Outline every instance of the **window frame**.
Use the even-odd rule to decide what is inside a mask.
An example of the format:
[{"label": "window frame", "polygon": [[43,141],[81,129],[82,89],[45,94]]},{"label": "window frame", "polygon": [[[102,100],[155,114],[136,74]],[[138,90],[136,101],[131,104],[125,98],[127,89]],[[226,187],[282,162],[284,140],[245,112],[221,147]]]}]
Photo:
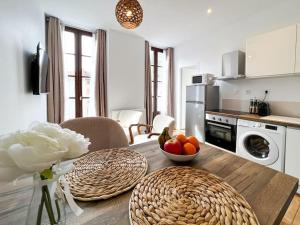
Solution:
[{"label": "window frame", "polygon": [[151,50],[151,51],[153,55],[153,64],[151,64],[151,68],[153,68],[153,81],[151,81],[152,85],[153,85],[153,89],[154,93],[152,93],[153,97],[153,117],[161,113],[157,110],[158,104],[157,105],[158,100],[158,83],[162,81],[159,81],[158,78],[158,68],[162,66],[159,66],[158,63],[158,54],[161,53],[163,54],[164,50],[160,48],[154,47],[152,45]]},{"label": "window frame", "polygon": [[[73,54],[75,58],[75,68],[74,75],[66,74],[67,77],[74,77],[75,79],[75,97],[69,97],[69,99],[75,99],[75,116],[76,118],[84,116],[83,115],[82,100],[85,99],[90,99],[90,97],[82,96],[82,86],[83,78],[91,78],[90,76],[86,76],[82,75],[82,55],[83,57],[82,53],[82,36],[87,36],[92,37],[94,33],[75,28],[67,26],[66,25],[65,30],[66,32],[70,32],[74,34],[75,44],[74,49],[75,47],[75,53]],[[72,54],[70,53],[64,53],[67,54]]]}]

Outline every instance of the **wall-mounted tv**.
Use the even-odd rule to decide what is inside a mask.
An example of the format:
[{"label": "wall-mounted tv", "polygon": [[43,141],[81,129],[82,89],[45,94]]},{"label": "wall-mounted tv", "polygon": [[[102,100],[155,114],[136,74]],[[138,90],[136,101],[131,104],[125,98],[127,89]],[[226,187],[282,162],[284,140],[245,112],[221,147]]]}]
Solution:
[{"label": "wall-mounted tv", "polygon": [[42,47],[40,43],[38,43],[37,47],[37,51],[33,58],[31,68],[32,89],[34,95],[38,95],[42,93],[48,93],[49,91],[48,73],[49,59],[48,55],[44,48]]}]

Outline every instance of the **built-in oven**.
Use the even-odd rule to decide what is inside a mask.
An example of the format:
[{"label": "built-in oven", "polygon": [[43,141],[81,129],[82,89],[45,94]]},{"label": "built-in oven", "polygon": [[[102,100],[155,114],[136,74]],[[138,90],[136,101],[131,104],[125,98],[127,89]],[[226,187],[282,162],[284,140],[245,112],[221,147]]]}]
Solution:
[{"label": "built-in oven", "polygon": [[236,147],[237,125],[237,120],[238,119],[229,117],[210,114],[206,114],[205,133],[206,142],[222,148],[232,152],[236,152]]}]

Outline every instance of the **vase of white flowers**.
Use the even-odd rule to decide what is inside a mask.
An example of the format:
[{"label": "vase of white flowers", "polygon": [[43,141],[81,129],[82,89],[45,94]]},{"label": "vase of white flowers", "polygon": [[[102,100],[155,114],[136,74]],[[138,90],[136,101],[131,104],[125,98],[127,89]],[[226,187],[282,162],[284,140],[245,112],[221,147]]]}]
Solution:
[{"label": "vase of white flowers", "polygon": [[55,188],[59,177],[54,177],[50,179],[46,179],[38,173],[34,175],[34,182],[33,193],[31,201],[28,210],[26,222],[26,225],[64,225],[66,221],[66,212],[65,208],[66,204],[65,198],[61,188]]},{"label": "vase of white flowers", "polygon": [[22,176],[34,176],[34,189],[32,199],[28,211],[26,225],[62,225],[66,223],[65,200],[64,192],[61,187],[57,184],[61,176],[72,169],[72,163],[71,159],[77,158],[83,154],[88,152],[89,140],[82,135],[68,129],[62,129],[58,124],[44,123],[34,123],[28,130],[20,131],[0,137],[0,181],[10,181]]}]

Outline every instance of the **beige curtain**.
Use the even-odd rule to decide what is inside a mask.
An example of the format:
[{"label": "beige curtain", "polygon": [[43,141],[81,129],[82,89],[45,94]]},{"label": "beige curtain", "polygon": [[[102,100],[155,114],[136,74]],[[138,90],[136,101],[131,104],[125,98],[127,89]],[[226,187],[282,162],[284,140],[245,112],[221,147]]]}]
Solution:
[{"label": "beige curtain", "polygon": [[50,17],[48,21],[47,28],[47,49],[49,57],[49,65],[48,74],[49,76],[48,81],[49,93],[47,97],[47,118],[48,122],[59,123],[63,122],[64,118],[64,80],[63,57],[62,40],[61,33],[62,29],[59,18]]},{"label": "beige curtain", "polygon": [[152,89],[151,74],[150,55],[150,49],[149,42],[147,41],[145,41],[145,95],[144,93],[145,98],[144,100],[145,104],[146,116],[146,120],[147,124],[152,124],[153,115],[152,108]]},{"label": "beige curtain", "polygon": [[174,90],[175,86],[174,81],[174,49],[172,48],[168,48],[166,52],[167,56],[167,64],[168,82],[168,93],[167,100],[168,98],[167,105],[167,114],[170,116],[174,117],[174,98],[175,93]]},{"label": "beige curtain", "polygon": [[107,68],[106,47],[106,31],[102,30],[97,30],[96,35],[97,44],[96,63],[96,79],[95,90],[96,98],[95,96],[96,106],[96,114],[99,116],[107,116]]}]

